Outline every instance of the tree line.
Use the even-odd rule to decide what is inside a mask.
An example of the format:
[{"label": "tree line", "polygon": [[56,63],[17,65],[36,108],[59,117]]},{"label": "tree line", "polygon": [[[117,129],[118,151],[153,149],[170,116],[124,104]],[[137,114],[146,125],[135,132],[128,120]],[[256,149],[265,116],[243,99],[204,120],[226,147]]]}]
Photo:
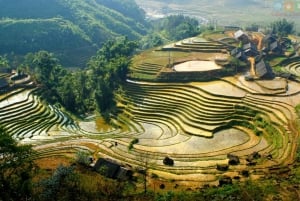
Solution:
[{"label": "tree line", "polygon": [[32,75],[37,83],[40,87],[39,94],[44,98],[51,103],[59,103],[69,111],[76,114],[84,114],[89,112],[98,111],[108,118],[109,114],[115,112],[115,93],[121,90],[122,84],[125,80],[131,62],[130,58],[137,46],[137,43],[129,40],[125,37],[120,37],[113,41],[109,41],[102,46],[94,56],[90,58],[85,69],[73,71],[67,69],[60,65],[58,60],[53,54],[46,51],[40,51],[36,53],[30,53],[26,55],[24,61],[20,67],[22,71],[29,71]]}]

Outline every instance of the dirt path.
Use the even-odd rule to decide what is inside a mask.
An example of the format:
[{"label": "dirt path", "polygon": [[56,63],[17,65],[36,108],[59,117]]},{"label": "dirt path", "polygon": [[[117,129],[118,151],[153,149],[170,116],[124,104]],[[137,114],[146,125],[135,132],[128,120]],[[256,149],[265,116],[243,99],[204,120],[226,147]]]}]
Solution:
[{"label": "dirt path", "polygon": [[255,58],[253,57],[249,57],[248,60],[251,64],[250,72],[251,76],[255,77],[256,76],[255,69]]}]

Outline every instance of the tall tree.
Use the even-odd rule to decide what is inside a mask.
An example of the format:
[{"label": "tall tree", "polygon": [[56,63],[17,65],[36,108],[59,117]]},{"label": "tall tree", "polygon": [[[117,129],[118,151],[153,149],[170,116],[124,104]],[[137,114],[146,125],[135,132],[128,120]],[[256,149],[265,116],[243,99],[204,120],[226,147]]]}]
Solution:
[{"label": "tall tree", "polygon": [[35,65],[37,73],[37,77],[38,81],[44,84],[48,87],[52,85],[51,81],[53,80],[53,72],[55,68],[58,64],[58,60],[50,53],[46,51],[39,51],[34,55],[33,64]]},{"label": "tall tree", "polygon": [[119,87],[120,83],[126,79],[126,77],[130,63],[130,57],[137,46],[136,42],[129,41],[126,37],[117,38],[115,41],[109,41],[103,45],[103,47],[97,52],[96,56],[92,57],[87,65],[92,72],[93,82],[96,83],[95,98],[96,103],[101,113],[105,113],[113,108],[115,104],[114,101],[114,94],[115,90]]},{"label": "tall tree", "polygon": [[280,37],[283,37],[288,35],[294,33],[294,22],[290,22],[285,19],[281,19],[281,20],[276,21],[271,24],[272,32]]}]

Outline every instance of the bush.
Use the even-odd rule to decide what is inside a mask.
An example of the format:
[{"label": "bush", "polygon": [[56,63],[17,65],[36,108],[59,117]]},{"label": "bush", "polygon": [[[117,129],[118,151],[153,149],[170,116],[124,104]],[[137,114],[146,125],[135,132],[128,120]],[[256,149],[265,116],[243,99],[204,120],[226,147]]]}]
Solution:
[{"label": "bush", "polygon": [[92,161],[89,153],[84,151],[78,151],[76,154],[76,162],[82,165],[90,166],[88,165],[90,165]]},{"label": "bush", "polygon": [[128,149],[131,150],[133,149],[133,145],[138,143],[139,141],[139,139],[135,138],[130,142]]},{"label": "bush", "polygon": [[174,165],[174,160],[168,157],[165,157],[163,161],[164,166],[165,165],[172,166]]}]

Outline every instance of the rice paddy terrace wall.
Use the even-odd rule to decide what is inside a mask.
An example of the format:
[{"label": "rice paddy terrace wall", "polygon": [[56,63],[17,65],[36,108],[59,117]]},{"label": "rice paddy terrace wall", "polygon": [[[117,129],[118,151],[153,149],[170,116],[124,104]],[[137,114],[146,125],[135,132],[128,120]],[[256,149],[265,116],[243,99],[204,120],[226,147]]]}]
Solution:
[{"label": "rice paddy terrace wall", "polygon": [[[251,178],[263,177],[269,173],[279,173],[288,169],[294,160],[298,141],[297,116],[294,108],[300,101],[300,83],[280,78],[272,80],[258,80],[251,82],[246,82],[243,75],[223,77],[213,81],[201,82],[158,82],[157,78],[169,62],[169,51],[150,51],[145,54],[138,55],[134,60],[130,76],[124,87],[124,94],[118,94],[116,101],[121,112],[111,120],[114,126],[107,125],[96,117],[83,120],[74,120],[60,108],[48,104],[40,100],[31,90],[23,89],[18,89],[1,96],[0,107],[0,123],[15,137],[23,142],[36,144],[35,148],[38,152],[37,157],[45,157],[72,154],[79,150],[84,150],[98,157],[111,158],[123,164],[128,164],[133,167],[148,168],[148,180],[152,174],[158,175],[160,179],[171,180],[182,185],[191,185],[218,184],[218,180],[224,175],[242,180],[248,177],[248,172]],[[206,59],[220,53],[200,53],[175,51],[171,53],[173,59],[177,61],[181,60]],[[173,166],[165,165],[163,161],[167,156],[175,161]],[[231,164],[231,155],[239,157],[239,163]],[[220,169],[222,165],[228,166],[226,170]],[[253,153],[258,153],[260,157],[254,157]],[[295,64],[287,63],[286,66]]]},{"label": "rice paddy terrace wall", "polygon": [[33,94],[33,90],[29,90],[24,88],[20,88],[16,90],[2,95],[0,105],[0,124],[14,137],[19,140],[21,140],[46,139],[51,135],[55,135],[55,132],[59,126],[61,131],[65,130],[67,135],[70,135],[67,133],[77,131],[77,127],[73,120],[70,118],[57,107],[56,106],[52,106],[42,102],[39,97]]},{"label": "rice paddy terrace wall", "polygon": [[[272,89],[262,89],[263,83],[258,83],[247,86],[247,82],[237,78],[228,77],[222,80],[202,83],[197,82],[187,83],[159,83],[128,81],[125,87],[127,95],[118,97],[119,105],[124,112],[113,120],[118,127],[104,130],[98,129],[94,120],[74,122],[60,110],[44,103],[29,90],[16,91],[9,97],[1,100],[1,122],[12,135],[24,142],[28,141],[41,144],[35,148],[40,151],[38,157],[46,157],[74,153],[78,150],[85,150],[91,153],[96,153],[103,157],[108,157],[136,167],[143,167],[146,159],[150,167],[150,172],[154,173],[165,179],[183,180],[192,182],[209,183],[216,183],[219,177],[225,174],[233,177],[238,176],[242,177],[242,171],[247,170],[253,178],[264,175],[268,172],[287,167],[293,163],[298,133],[294,124],[296,117],[294,110],[294,104],[300,100],[298,83],[277,80]],[[240,159],[240,163],[224,171],[217,170],[217,165],[228,164],[227,154],[237,155]],[[262,157],[253,164],[246,160],[254,152],[258,152]],[[163,164],[163,159],[167,156],[174,160],[174,166],[167,166]],[[133,139],[139,139],[132,149],[128,148]],[[285,84],[289,85],[289,90],[285,92]]]}]

